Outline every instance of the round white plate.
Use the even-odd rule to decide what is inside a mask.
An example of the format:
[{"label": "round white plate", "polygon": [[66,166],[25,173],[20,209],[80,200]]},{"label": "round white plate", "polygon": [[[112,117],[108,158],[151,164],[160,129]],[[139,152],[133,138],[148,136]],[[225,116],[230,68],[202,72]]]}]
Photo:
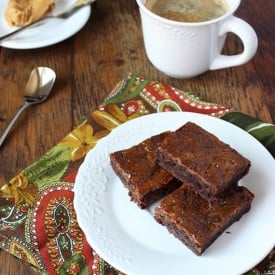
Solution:
[{"label": "round white plate", "polygon": [[[89,152],[78,173],[74,189],[75,195],[74,203],[79,224],[86,236],[89,243],[102,258],[119,270],[127,274],[147,275],[200,274],[240,274],[247,271],[261,261],[271,250],[275,244],[275,221],[274,217],[275,209],[275,161],[269,152],[255,139],[246,132],[235,126],[220,119],[204,115],[184,112],[171,112],[147,115],[128,122],[115,129],[105,138],[100,141],[94,149]],[[194,122],[213,134],[251,160],[251,171],[239,182],[255,194],[251,210],[238,221],[228,228],[201,256],[197,256],[153,219],[153,209],[140,210],[128,197],[127,191],[113,171],[110,165],[109,154],[114,151],[124,149],[138,143],[146,138],[167,130],[174,130],[189,121]]]},{"label": "round white plate", "polygon": [[[91,6],[87,6],[82,8],[77,12],[73,15],[67,19],[50,19],[46,21],[42,25],[26,30],[21,33],[16,34],[16,35],[5,40],[0,42],[0,46],[8,48],[17,49],[30,49],[39,48],[52,45],[62,41],[70,37],[76,33],[85,25],[89,18],[91,13]],[[4,17],[4,13],[8,2],[8,0],[2,0],[0,7],[0,37],[13,31],[17,29],[17,27],[9,27]],[[67,8],[75,2],[75,0],[55,0],[55,7],[52,13],[56,14],[66,10]]]}]

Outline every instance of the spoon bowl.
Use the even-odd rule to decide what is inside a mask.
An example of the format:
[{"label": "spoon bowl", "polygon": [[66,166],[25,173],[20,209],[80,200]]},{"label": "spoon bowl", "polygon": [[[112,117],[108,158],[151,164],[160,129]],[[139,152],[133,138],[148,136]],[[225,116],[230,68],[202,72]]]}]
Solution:
[{"label": "spoon bowl", "polygon": [[33,69],[31,73],[28,81],[25,88],[25,92],[24,95],[25,99],[39,103],[45,100],[46,100],[50,93],[54,84],[56,78],[56,74],[55,73],[52,69],[45,67],[38,67],[34,69]]},{"label": "spoon bowl", "polygon": [[25,88],[24,96],[25,100],[23,104],[19,108],[8,125],[7,126],[4,131],[0,138],[0,146],[2,145],[8,134],[13,126],[20,115],[25,109],[31,105],[43,102],[47,99],[50,93],[55,82],[56,76],[55,72],[51,69],[47,67],[38,67],[33,69],[31,73],[28,81]]}]

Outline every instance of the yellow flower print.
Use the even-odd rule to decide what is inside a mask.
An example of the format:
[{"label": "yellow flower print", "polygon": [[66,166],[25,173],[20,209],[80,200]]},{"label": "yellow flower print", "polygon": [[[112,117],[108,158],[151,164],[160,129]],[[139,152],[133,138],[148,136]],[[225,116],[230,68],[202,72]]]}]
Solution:
[{"label": "yellow flower print", "polygon": [[37,189],[35,185],[29,183],[27,178],[21,173],[20,174],[13,178],[8,184],[4,184],[0,189],[2,194],[0,195],[4,198],[9,198],[14,200],[14,204],[17,205],[23,202],[30,206],[33,206],[34,202],[37,200],[38,196]]},{"label": "yellow flower print", "polygon": [[92,126],[85,122],[82,124],[65,137],[59,144],[62,145],[66,146],[70,148],[70,154],[69,152],[70,159],[71,161],[75,161],[85,156],[96,144],[102,137],[106,136],[109,132],[110,131],[103,130],[105,131],[100,131],[94,134],[94,130]]},{"label": "yellow flower print", "polygon": [[142,115],[137,112],[132,114],[131,113],[128,117],[116,104],[110,104],[106,106],[106,111],[102,110],[98,110],[94,111],[91,115],[93,119],[94,119],[96,123],[109,130],[111,130],[115,128],[125,122]]}]

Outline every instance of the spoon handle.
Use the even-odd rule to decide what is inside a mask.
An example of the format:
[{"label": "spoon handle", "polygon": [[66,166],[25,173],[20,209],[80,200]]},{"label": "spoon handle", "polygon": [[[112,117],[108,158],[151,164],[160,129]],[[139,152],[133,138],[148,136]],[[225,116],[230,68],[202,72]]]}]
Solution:
[{"label": "spoon handle", "polygon": [[19,108],[16,112],[11,120],[5,129],[0,138],[0,147],[1,147],[8,134],[15,123],[22,112],[28,107],[29,107],[32,103],[25,101]]}]

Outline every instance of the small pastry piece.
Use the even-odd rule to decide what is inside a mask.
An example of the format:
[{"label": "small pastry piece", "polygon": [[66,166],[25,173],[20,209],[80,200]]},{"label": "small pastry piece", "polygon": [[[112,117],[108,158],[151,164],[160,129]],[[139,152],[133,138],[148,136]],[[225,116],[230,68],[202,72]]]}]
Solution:
[{"label": "small pastry piece", "polygon": [[197,255],[201,255],[205,249],[211,245],[222,233],[227,228],[234,222],[240,219],[240,217],[250,209],[254,196],[249,190],[244,187],[237,186],[231,189],[223,200],[210,202],[202,197],[191,187],[187,184],[183,183],[182,187],[176,190],[161,201],[160,205],[156,207],[154,215],[156,220],[161,224],[167,227],[168,231],[181,241]]},{"label": "small pastry piece", "polygon": [[47,14],[52,11],[55,5],[54,0],[9,0],[5,11],[5,18],[9,26],[24,26],[43,17]]},{"label": "small pastry piece", "polygon": [[161,142],[168,134],[167,132],[148,138],[139,144],[130,148],[112,153],[110,155],[111,164],[114,170],[125,186],[129,191],[129,195],[134,202],[141,208],[145,208],[172,191],[181,185],[181,182],[174,178],[171,174],[157,164],[155,156],[155,149],[159,142]]},{"label": "small pastry piece", "polygon": [[176,131],[170,133],[168,137],[160,144],[156,150],[156,156],[160,165],[181,181],[185,181],[196,189],[201,195],[207,199],[215,199],[224,195],[229,189],[237,184],[238,180],[248,173],[250,166],[250,161],[244,157],[228,145],[219,140],[217,137],[192,122],[188,122]]}]

